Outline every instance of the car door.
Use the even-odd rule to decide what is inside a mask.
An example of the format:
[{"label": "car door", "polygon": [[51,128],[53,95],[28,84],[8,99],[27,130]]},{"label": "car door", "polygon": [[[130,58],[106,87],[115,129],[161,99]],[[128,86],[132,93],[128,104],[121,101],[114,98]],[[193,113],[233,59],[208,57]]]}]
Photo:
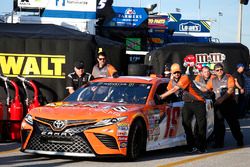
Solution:
[{"label": "car door", "polygon": [[[152,108],[148,113],[149,127],[147,150],[151,150],[165,148],[171,147],[175,146],[180,145],[180,141],[184,141],[183,140],[183,135],[184,137],[183,129],[181,125],[181,108],[180,106],[184,104],[175,105],[177,104],[175,103],[169,103],[165,101],[160,100],[157,96],[166,92],[167,84],[168,83],[161,83],[157,86],[154,97],[155,104]],[[182,136],[179,141],[179,137],[176,141],[176,137],[181,135]]]}]

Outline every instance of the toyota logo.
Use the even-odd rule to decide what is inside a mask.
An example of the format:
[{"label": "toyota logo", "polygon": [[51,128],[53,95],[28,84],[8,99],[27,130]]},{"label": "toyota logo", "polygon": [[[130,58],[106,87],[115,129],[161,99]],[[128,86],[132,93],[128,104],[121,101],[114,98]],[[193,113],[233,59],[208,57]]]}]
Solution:
[{"label": "toyota logo", "polygon": [[53,126],[57,129],[62,129],[65,125],[64,121],[58,120],[57,120],[53,122]]}]

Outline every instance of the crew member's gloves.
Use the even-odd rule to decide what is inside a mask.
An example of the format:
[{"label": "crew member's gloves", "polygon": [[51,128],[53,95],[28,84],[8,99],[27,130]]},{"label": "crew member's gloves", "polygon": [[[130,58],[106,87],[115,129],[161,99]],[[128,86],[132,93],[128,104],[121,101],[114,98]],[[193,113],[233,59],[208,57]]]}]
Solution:
[{"label": "crew member's gloves", "polygon": [[112,78],[118,78],[119,77],[118,72],[114,72],[112,76],[114,77]]},{"label": "crew member's gloves", "polygon": [[215,102],[214,105],[219,105],[223,103],[226,99],[230,97],[230,96],[231,95],[226,92],[223,96],[219,97]]}]

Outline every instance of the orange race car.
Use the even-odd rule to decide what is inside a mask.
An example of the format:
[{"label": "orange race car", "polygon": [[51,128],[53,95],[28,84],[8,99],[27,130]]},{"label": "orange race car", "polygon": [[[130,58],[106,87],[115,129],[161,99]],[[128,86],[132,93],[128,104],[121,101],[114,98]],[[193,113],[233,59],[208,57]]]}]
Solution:
[{"label": "orange race car", "polygon": [[[124,156],[131,160],[136,159],[142,151],[154,150],[178,146],[186,144],[185,135],[181,122],[181,109],[183,105],[183,101],[175,102],[164,102],[158,100],[157,94],[161,94],[166,91],[167,84],[168,80],[163,78],[139,77],[125,76],[117,78],[107,78],[97,79],[80,88],[61,102],[50,103],[45,106],[32,109],[25,117],[21,126],[21,151],[25,152],[43,154],[88,157],[113,156]],[[213,132],[213,106],[211,100],[206,100],[207,116],[207,137]]]}]

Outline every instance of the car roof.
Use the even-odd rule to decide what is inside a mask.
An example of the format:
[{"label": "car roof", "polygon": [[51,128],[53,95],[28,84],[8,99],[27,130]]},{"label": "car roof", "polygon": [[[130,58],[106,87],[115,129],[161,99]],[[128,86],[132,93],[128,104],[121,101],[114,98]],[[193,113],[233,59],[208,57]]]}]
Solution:
[{"label": "car roof", "polygon": [[121,76],[117,78],[110,77],[104,78],[99,78],[92,81],[93,82],[118,82],[133,83],[137,83],[154,84],[156,82],[161,81],[159,80],[164,80],[164,78],[153,77],[145,76]]}]

